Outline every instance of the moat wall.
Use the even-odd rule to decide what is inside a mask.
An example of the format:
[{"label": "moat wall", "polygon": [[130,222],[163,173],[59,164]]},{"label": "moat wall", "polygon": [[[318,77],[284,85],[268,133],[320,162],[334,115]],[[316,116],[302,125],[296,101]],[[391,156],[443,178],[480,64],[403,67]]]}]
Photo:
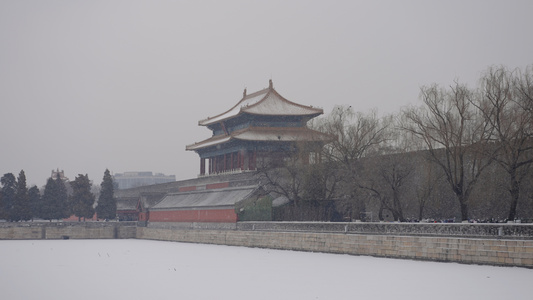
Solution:
[{"label": "moat wall", "polygon": [[21,223],[0,223],[0,239],[78,239],[115,239],[136,238],[137,230],[137,222],[49,222],[23,222]]},{"label": "moat wall", "polygon": [[533,268],[533,225],[525,224],[424,224],[382,223],[325,223],[243,222],[230,225],[213,223],[151,223],[144,227],[134,222],[104,222],[70,223],[5,223],[0,226],[0,239],[112,239],[129,238],[211,244],[332,253],[421,260],[524,267]]}]

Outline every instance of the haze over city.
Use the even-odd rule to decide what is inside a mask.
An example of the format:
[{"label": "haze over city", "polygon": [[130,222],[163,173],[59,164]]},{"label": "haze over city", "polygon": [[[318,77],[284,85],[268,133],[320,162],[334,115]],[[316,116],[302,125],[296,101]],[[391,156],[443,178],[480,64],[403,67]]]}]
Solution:
[{"label": "haze over city", "polygon": [[43,186],[52,169],[60,168],[71,180],[80,172],[99,184],[106,168],[115,174],[130,171],[150,171],[174,175],[179,179],[195,178],[200,170],[197,153],[185,151],[185,146],[209,137],[212,133],[206,128],[198,126],[198,120],[224,112],[241,100],[244,87],[250,93],[267,87],[270,78],[279,93],[290,101],[322,108],[327,115],[334,105],[351,105],[357,112],[375,109],[384,114],[397,112],[405,105],[418,105],[419,87],[435,83],[447,86],[456,79],[474,88],[482,73],[491,65],[503,65],[511,69],[533,65],[533,41],[531,37],[533,1],[343,1],[91,1],[8,1],[0,1],[0,125],[2,129],[0,160],[0,175],[10,172],[16,174],[23,168],[29,185]]}]

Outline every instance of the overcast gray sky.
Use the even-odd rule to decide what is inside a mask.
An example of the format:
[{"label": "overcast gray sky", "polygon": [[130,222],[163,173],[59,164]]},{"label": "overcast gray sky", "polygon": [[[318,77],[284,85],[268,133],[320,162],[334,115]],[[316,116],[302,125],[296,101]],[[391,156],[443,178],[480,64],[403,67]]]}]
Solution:
[{"label": "overcast gray sky", "polygon": [[401,106],[418,103],[419,86],[435,83],[449,85],[455,78],[474,87],[483,70],[492,65],[504,65],[510,68],[524,68],[533,62],[533,1],[449,1],[157,1],[124,0],[87,1],[1,0],[0,5],[0,174],[26,172],[28,184],[44,185],[53,168],[63,169],[70,179],[85,173],[98,185],[106,168],[115,173],[130,171],[150,171],[176,175],[177,179],[195,178],[199,172],[199,159],[196,153],[185,151],[185,146],[209,137],[212,132],[198,125],[198,120],[224,112],[239,101],[246,86],[248,93],[267,87],[272,77],[276,91],[291,101],[324,108],[326,115],[336,103],[351,105],[357,110],[366,111],[376,107],[380,113],[398,112]]}]

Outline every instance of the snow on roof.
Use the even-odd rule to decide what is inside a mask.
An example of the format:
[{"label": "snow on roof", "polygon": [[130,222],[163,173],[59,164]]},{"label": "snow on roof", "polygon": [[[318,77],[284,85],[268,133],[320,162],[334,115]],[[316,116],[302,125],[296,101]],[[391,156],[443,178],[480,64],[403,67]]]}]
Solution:
[{"label": "snow on roof", "polygon": [[193,150],[197,149],[211,146],[227,142],[227,141],[231,140],[231,136],[220,136],[215,136],[200,142],[186,146],[186,150]]},{"label": "snow on roof", "polygon": [[186,145],[186,150],[195,150],[224,143],[233,139],[250,141],[281,142],[294,142],[305,141],[310,142],[314,141],[321,142],[331,142],[334,138],[329,135],[304,127],[250,127],[244,129],[232,132],[229,136],[221,136],[225,138],[220,138],[220,136],[215,136],[200,142],[187,146]]},{"label": "snow on roof", "polygon": [[234,138],[242,140],[257,141],[328,141],[332,138],[325,134],[305,127],[251,127],[235,133]]},{"label": "snow on roof", "polygon": [[165,196],[162,201],[152,207],[152,210],[183,209],[205,208],[225,206],[232,206],[239,202],[248,198],[257,188],[257,186],[249,186],[247,187],[243,187],[220,189],[197,191],[173,193]]},{"label": "snow on roof", "polygon": [[272,206],[275,207],[279,207],[286,204],[290,202],[290,201],[287,196],[283,195],[281,195],[273,199],[272,202]]},{"label": "snow on roof", "polygon": [[130,210],[134,210],[138,207],[137,206],[139,200],[138,197],[128,197],[126,198],[118,198],[116,202],[117,206],[117,211]]},{"label": "snow on roof", "polygon": [[292,102],[284,98],[274,90],[271,81],[269,88],[261,90],[250,95],[246,95],[232,108],[222,114],[199,121],[199,125],[205,126],[238,116],[242,113],[247,113],[259,115],[276,115],[287,116],[291,115],[298,116],[316,116],[322,114],[323,110],[318,108],[314,108],[310,106],[306,106]]},{"label": "snow on roof", "polygon": [[308,106],[305,106],[295,103],[289,101],[280,96],[278,93],[273,90],[273,91],[267,94],[261,101],[254,105],[248,107],[244,107],[243,110],[247,113],[261,115],[280,115],[284,116],[297,115],[318,115],[323,113],[322,109],[313,108]]},{"label": "snow on roof", "polygon": [[160,202],[165,194],[165,193],[160,192],[158,193],[142,193],[141,196],[141,205],[146,208],[149,208]]},{"label": "snow on roof", "polygon": [[263,99],[268,91],[268,89],[263,90],[245,97],[240,101],[232,108],[226,112],[214,117],[199,121],[199,125],[206,125],[218,122],[222,120],[237,116],[241,111],[242,109],[255,104]]}]

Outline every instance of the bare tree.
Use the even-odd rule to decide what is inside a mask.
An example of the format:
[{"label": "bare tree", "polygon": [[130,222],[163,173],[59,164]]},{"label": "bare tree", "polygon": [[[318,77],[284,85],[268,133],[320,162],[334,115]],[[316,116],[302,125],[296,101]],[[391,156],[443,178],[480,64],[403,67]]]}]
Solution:
[{"label": "bare tree", "polygon": [[342,178],[335,168],[335,164],[323,163],[318,159],[314,159],[310,161],[309,156],[310,152],[315,153],[320,150],[317,144],[307,143],[298,143],[295,147],[296,151],[283,153],[282,157],[276,157],[276,154],[271,154],[259,162],[257,174],[264,184],[264,188],[269,192],[286,197],[292,204],[292,208],[287,208],[284,213],[289,214],[292,219],[305,220],[316,220],[331,221],[334,210],[332,203],[339,182]]},{"label": "bare tree", "polygon": [[532,151],[533,147],[531,140],[533,125],[532,113],[523,107],[529,107],[532,98],[532,87],[531,83],[532,74],[527,72],[521,77],[518,70],[511,71],[504,67],[490,67],[481,79],[481,96],[476,104],[483,115],[484,119],[490,124],[492,133],[491,138],[494,142],[494,146],[497,150],[494,157],[495,159],[508,175],[508,189],[511,199],[508,217],[509,221],[515,219],[519,200],[521,183],[529,171],[529,168],[533,161]]},{"label": "bare tree", "polygon": [[353,168],[353,162],[361,158],[377,152],[384,142],[388,139],[387,130],[390,124],[379,118],[376,111],[372,111],[367,114],[359,112],[354,112],[351,106],[336,106],[327,117],[319,120],[314,126],[320,131],[337,137],[337,139],[325,147],[325,153],[327,161],[334,161],[341,162],[352,174],[355,170]]},{"label": "bare tree", "polygon": [[257,174],[266,185],[264,188],[269,192],[273,192],[284,196],[291,201],[294,206],[298,207],[302,197],[305,177],[304,166],[296,155],[288,155],[288,154],[281,159],[276,157],[267,157],[259,162],[257,169]]},{"label": "bare tree", "polygon": [[491,160],[482,155],[480,150],[485,148],[490,136],[487,125],[476,111],[472,102],[475,95],[464,85],[456,83],[448,89],[443,89],[435,85],[421,88],[421,96],[424,106],[405,110],[405,124],[401,126],[419,138],[427,148],[430,159],[436,163],[444,172],[446,179],[454,193],[459,204],[462,220],[468,220],[468,201],[472,190],[485,168],[490,164]]},{"label": "bare tree", "polygon": [[405,197],[404,189],[408,178],[414,171],[415,167],[411,162],[407,153],[392,153],[369,158],[365,165],[365,169],[368,169],[359,180],[359,188],[369,191],[379,202],[379,211],[378,213],[380,220],[383,220],[383,210],[385,209],[391,212],[395,221],[403,222],[407,220],[404,215]]},{"label": "bare tree", "polygon": [[533,64],[525,68],[524,72],[517,71],[515,78],[515,86],[517,89],[517,97],[521,100],[519,100],[525,110],[532,114],[533,112]]},{"label": "bare tree", "polygon": [[[324,161],[338,165],[339,172],[343,173],[343,193],[353,200],[357,199],[358,179],[358,175],[359,169],[357,161],[364,157],[379,153],[380,149],[388,139],[388,129],[390,125],[387,118],[379,118],[376,111],[372,111],[367,114],[359,112],[354,112],[351,106],[336,106],[329,115],[324,118],[318,120],[313,125],[314,128],[320,131],[337,137],[337,139],[325,146],[322,155]],[[363,203],[358,203],[356,209],[361,211],[364,210]]]},{"label": "bare tree", "polygon": [[425,217],[425,209],[430,205],[431,201],[435,196],[435,191],[437,187],[438,183],[442,178],[435,170],[435,165],[432,161],[427,161],[418,165],[419,179],[415,184],[416,199],[418,207],[418,219],[421,220]]}]

